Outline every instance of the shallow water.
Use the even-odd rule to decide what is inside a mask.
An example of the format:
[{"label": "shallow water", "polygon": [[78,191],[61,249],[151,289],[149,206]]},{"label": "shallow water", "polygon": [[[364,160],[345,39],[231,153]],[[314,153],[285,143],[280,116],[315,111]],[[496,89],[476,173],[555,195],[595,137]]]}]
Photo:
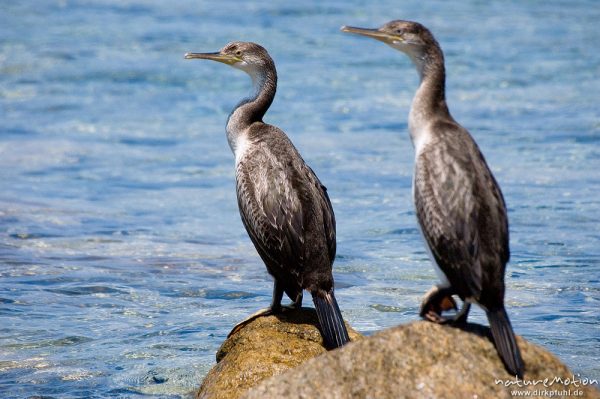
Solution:
[{"label": "shallow water", "polygon": [[[215,63],[183,60],[185,51],[215,51],[231,40],[253,40],[266,46],[279,66],[279,92],[266,120],[283,128],[328,188],[338,218],[337,296],[347,321],[364,334],[416,319],[420,297],[436,281],[416,227],[410,192],[413,152],[407,133],[407,114],[418,77],[406,58],[382,44],[338,32],[340,25],[377,26],[392,18],[418,19],[432,29],[446,52],[449,105],[455,117],[474,134],[503,189],[510,211],[512,256],[507,273],[507,305],[516,333],[553,351],[581,376],[600,379],[600,199],[600,118],[597,107],[600,100],[600,9],[594,1],[462,2],[383,1],[369,6],[357,1],[263,4],[259,2],[63,1],[2,3],[0,10],[0,390],[3,398],[43,395],[49,397],[182,397],[194,390],[213,363],[215,352],[233,324],[269,303],[272,283],[240,223],[234,191],[233,162],[223,127],[230,109],[249,89],[249,79],[240,72]],[[471,320],[485,322],[483,312],[475,310]]]}]

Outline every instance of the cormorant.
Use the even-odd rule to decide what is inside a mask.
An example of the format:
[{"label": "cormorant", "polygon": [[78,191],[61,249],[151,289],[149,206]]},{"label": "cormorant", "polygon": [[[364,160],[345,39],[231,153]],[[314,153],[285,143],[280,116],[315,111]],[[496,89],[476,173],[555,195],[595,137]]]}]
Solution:
[{"label": "cormorant", "polygon": [[226,127],[227,138],[235,158],[237,200],[242,221],[256,249],[274,280],[272,302],[269,309],[255,314],[241,324],[261,315],[276,314],[282,311],[281,301],[284,291],[293,302],[292,308],[301,308],[304,288],[311,293],[326,346],[332,348],[342,346],[350,340],[334,294],[334,282],[332,271],[336,250],[336,224],[333,209],[325,187],[303,159],[285,133],[277,127],[263,122],[263,117],[273,101],[276,92],[277,76],[275,65],[267,51],[260,45],[249,42],[231,42],[216,53],[185,53],[185,59],[206,59],[220,62],[242,70],[251,76],[254,87],[254,93],[235,107],[229,116]]},{"label": "cormorant", "polygon": [[[396,20],[385,24],[377,30],[343,26],[342,31],[362,35],[379,40],[404,53],[412,60],[420,76],[420,84],[413,100],[409,116],[409,131],[415,150],[415,166],[413,180],[413,195],[418,221],[432,261],[442,282],[427,294],[421,306],[420,316],[439,323],[449,322],[466,322],[471,303],[477,303],[486,313],[496,348],[506,368],[512,375],[523,376],[524,364],[504,304],[505,286],[504,282],[505,266],[509,259],[509,237],[507,211],[501,191],[474,139],[450,114],[445,97],[445,72],[443,52],[431,32],[418,22]],[[457,294],[465,304],[453,320],[440,316],[450,302],[454,306],[453,294]]]}]

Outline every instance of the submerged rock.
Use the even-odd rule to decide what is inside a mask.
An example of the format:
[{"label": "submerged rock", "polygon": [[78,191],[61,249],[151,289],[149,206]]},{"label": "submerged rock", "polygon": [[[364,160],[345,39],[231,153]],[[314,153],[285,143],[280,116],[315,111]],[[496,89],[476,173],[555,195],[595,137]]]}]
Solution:
[{"label": "submerged rock", "polygon": [[[238,398],[249,389],[268,377],[275,376],[295,367],[316,356],[328,352],[323,345],[323,340],[318,329],[318,319],[314,309],[304,308],[298,310],[285,310],[281,315],[258,317],[236,331],[223,343],[217,354],[217,363],[206,376],[196,397],[200,399],[231,399]],[[357,340],[362,336],[347,326],[351,340]]]},{"label": "submerged rock", "polygon": [[[367,338],[351,343],[340,349],[306,361],[302,365],[279,376],[267,379],[245,394],[244,399],[287,398],[375,398],[379,399],[416,398],[511,398],[516,396],[541,397],[573,397],[600,398],[596,383],[584,385],[585,377],[572,374],[555,356],[545,350],[518,337],[518,342],[526,367],[524,380],[531,385],[518,384],[514,376],[510,376],[504,368],[490,339],[489,328],[469,323],[462,329],[420,321],[389,329]],[[530,393],[511,395],[515,391],[536,391]],[[562,378],[562,382],[554,381],[555,377]]]}]

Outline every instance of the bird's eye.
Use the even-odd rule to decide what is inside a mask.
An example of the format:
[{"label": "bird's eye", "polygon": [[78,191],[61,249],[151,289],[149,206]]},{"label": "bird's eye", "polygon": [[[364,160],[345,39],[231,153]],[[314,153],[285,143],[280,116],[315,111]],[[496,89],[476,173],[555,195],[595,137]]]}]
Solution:
[{"label": "bird's eye", "polygon": [[236,54],[236,56],[240,57],[242,55],[242,51],[238,50],[237,50],[235,54]]},{"label": "bird's eye", "polygon": [[402,29],[396,29],[395,33],[399,35],[402,35],[404,33]]}]

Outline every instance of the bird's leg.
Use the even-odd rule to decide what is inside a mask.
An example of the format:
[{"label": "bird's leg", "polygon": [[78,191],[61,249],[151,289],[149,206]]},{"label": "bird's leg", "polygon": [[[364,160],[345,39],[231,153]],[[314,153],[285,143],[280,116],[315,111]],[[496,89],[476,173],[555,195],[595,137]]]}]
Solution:
[{"label": "bird's leg", "polygon": [[440,324],[444,324],[453,320],[442,316],[443,311],[452,309],[457,310],[456,302],[452,297],[454,290],[450,287],[433,286],[426,294],[420,307],[419,315],[426,320]]},{"label": "bird's leg", "polygon": [[[228,335],[228,338],[235,334],[238,331],[257,318],[261,317],[266,316],[277,314],[282,312],[282,307],[281,303],[283,296],[284,291],[280,284],[275,279],[274,283],[272,299],[270,307],[265,309],[261,309],[235,325]],[[301,303],[301,297],[300,300]]]},{"label": "bird's leg", "polygon": [[297,309],[301,309],[302,305],[303,297],[303,293],[304,292],[300,291],[296,298],[291,306],[292,308]]},{"label": "bird's leg", "polygon": [[465,301],[460,311],[455,315],[451,321],[451,323],[455,325],[466,324],[471,305],[471,304]]},{"label": "bird's leg", "polygon": [[272,301],[269,309],[270,311],[269,315],[270,314],[276,314],[281,312],[282,308],[281,302],[282,300],[284,291],[280,283],[276,280],[274,280],[273,292],[272,297]]},{"label": "bird's leg", "polygon": [[277,292],[277,284],[275,284],[275,288],[273,288],[273,301],[271,304],[271,309],[274,314],[280,313],[289,310],[300,309],[302,306],[302,299],[303,295],[302,292],[302,288],[296,296],[291,305],[282,305],[281,300],[283,297],[283,290]]}]

